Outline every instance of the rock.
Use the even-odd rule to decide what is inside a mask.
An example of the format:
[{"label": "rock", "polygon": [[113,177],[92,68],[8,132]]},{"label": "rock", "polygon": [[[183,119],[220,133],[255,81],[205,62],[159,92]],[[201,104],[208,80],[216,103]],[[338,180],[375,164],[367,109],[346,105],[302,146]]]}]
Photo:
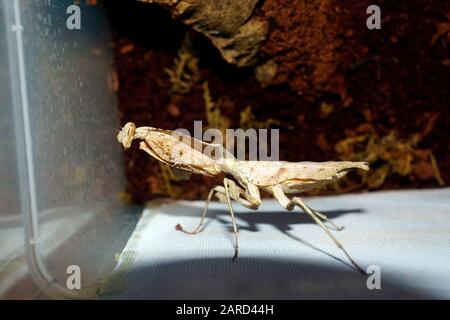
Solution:
[{"label": "rock", "polygon": [[265,20],[255,18],[250,20],[238,29],[238,32],[231,37],[227,37],[209,36],[212,42],[220,51],[224,59],[229,63],[242,67],[250,66],[256,64],[258,61],[258,55],[261,43],[265,40],[268,30],[268,26]]},{"label": "rock", "polygon": [[270,60],[265,63],[259,66],[255,69],[255,74],[256,78],[259,82],[263,88],[264,88],[272,84],[273,80],[275,77],[277,73],[277,64],[274,60]]},{"label": "rock", "polygon": [[141,0],[139,1],[150,3],[155,3],[163,6],[170,10],[174,18],[191,27],[195,30],[207,36],[218,49],[226,61],[239,67],[244,67],[254,65],[257,61],[259,51],[261,43],[266,39],[268,31],[268,24],[266,20],[252,16],[254,10],[256,5],[259,0]]}]

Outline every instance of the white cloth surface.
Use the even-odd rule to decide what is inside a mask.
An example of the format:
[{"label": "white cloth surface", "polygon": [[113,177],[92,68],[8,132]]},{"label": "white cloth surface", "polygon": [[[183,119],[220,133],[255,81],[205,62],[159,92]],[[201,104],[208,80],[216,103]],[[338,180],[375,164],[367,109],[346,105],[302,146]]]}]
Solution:
[{"label": "white cloth surface", "polygon": [[218,203],[211,203],[205,230],[196,236],[189,236],[174,229],[179,222],[186,230],[191,230],[198,224],[204,202],[190,202],[182,201],[163,204],[151,204],[144,210],[142,217],[121,256],[113,276],[105,288],[104,296],[108,298],[163,299],[405,299],[413,298],[426,299],[450,299],[450,189],[366,193],[336,196],[305,198],[305,204],[331,217],[336,224],[345,226],[344,231],[332,231],[355,260],[365,269],[372,265],[380,267],[381,290],[368,290],[367,278],[351,267],[344,255],[320,228],[305,214],[298,209],[292,212],[284,211],[276,201],[264,199],[261,208],[255,212],[234,204],[239,231],[240,249],[239,259],[235,262],[230,261],[233,255],[233,240],[230,217],[226,205]]}]

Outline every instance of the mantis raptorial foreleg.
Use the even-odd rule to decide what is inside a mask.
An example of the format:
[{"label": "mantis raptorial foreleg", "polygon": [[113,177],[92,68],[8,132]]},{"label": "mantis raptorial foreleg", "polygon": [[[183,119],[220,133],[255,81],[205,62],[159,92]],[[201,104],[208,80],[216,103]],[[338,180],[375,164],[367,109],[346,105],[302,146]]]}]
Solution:
[{"label": "mantis raptorial foreleg", "polygon": [[310,208],[304,204],[304,202],[299,197],[295,197],[291,199],[292,203],[296,204],[297,205],[306,213],[322,228],[333,241],[339,249],[341,249],[343,252],[347,257],[354,267],[356,267],[361,273],[366,274],[362,268],[355,262],[344,248],[342,244],[337,240],[331,232],[322,222]]}]

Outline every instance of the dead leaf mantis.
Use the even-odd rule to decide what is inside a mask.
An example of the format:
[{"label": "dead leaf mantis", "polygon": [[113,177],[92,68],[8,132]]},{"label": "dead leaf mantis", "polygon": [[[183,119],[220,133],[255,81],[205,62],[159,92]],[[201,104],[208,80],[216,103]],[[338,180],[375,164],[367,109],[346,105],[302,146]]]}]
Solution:
[{"label": "dead leaf mantis", "polygon": [[206,143],[174,131],[166,130],[150,127],[137,127],[134,123],[128,122],[116,137],[126,150],[131,147],[132,140],[140,140],[140,149],[146,152],[156,159],[182,172],[201,174],[209,176],[216,176],[221,173],[225,173],[231,178],[225,178],[222,185],[216,186],[209,192],[199,225],[192,231],[185,231],[179,224],[176,229],[189,234],[197,234],[203,230],[206,215],[210,201],[214,194],[222,202],[227,204],[232,221],[235,251],[233,261],[237,259],[239,251],[238,231],[231,200],[235,201],[247,208],[257,210],[262,203],[260,191],[267,193],[274,197],[285,210],[292,211],[296,205],[314,220],[327,234],[358,270],[365,273],[351,257],[325,224],[328,223],[338,230],[342,230],[323,214],[307,206],[298,195],[303,192],[311,190],[336,181],[345,176],[350,170],[355,169],[369,170],[368,164],[364,162],[350,162],[346,161],[334,162],[300,162],[296,163],[279,161],[245,161],[239,160],[234,157],[220,145]]}]

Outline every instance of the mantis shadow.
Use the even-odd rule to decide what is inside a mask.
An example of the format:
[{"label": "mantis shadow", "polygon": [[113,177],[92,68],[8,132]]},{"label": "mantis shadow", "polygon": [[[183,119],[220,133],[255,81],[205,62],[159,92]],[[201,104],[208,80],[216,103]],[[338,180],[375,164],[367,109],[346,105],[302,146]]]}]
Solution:
[{"label": "mantis shadow", "polygon": [[[254,232],[258,232],[257,224],[268,224],[272,225],[282,232],[284,232],[292,230],[292,225],[303,224],[316,224],[308,215],[297,209],[293,211],[264,211],[252,213],[247,213],[237,212],[236,217],[240,220],[244,221],[246,225],[238,225],[239,229]],[[331,219],[347,214],[356,213],[363,213],[363,209],[350,209],[348,210],[343,210],[321,211],[321,212]],[[219,212],[215,218],[220,222],[224,224],[229,224],[230,232],[232,229],[230,222],[219,217],[229,212],[224,210]]]},{"label": "mantis shadow", "polygon": [[[298,242],[339,262],[351,268],[356,270],[356,268],[346,261],[336,256],[325,251],[305,240],[297,236],[292,233],[293,225],[304,224],[317,224],[307,215],[295,208],[294,211],[278,210],[280,211],[241,211],[235,210],[235,215],[237,222],[237,227],[239,231],[259,232],[258,225],[271,225],[283,234],[293,240]],[[224,218],[229,215],[228,209],[219,209],[216,207],[208,210],[205,223],[202,229],[207,228],[209,224],[215,220],[226,227],[229,233],[233,233],[233,228],[231,218]],[[174,205],[165,206],[163,211],[174,215],[187,216],[199,216],[199,222],[202,209],[188,205],[178,204]],[[338,209],[340,210],[320,211],[329,218],[332,219],[343,215],[356,213],[360,214],[365,211],[362,209]]]},{"label": "mantis shadow", "polygon": [[[285,232],[292,230],[292,225],[305,224],[316,224],[309,216],[298,209],[294,209],[294,211],[278,210],[264,210],[252,211],[248,210],[244,211],[234,209],[237,220],[238,229],[253,232],[259,232],[258,225],[265,224],[271,225],[280,231]],[[160,210],[165,213],[178,216],[200,217],[203,209],[204,208],[185,204],[181,202],[176,204],[171,204],[163,206]],[[206,216],[206,221],[205,228],[213,219],[226,226],[232,232],[231,219],[224,219],[223,216],[229,216],[229,212],[227,208],[217,208],[217,206],[209,209]],[[329,218],[332,219],[348,214],[362,214],[365,210],[358,208],[353,209],[342,209],[326,211],[320,211]]]},{"label": "mantis shadow", "polygon": [[[276,212],[271,210],[270,212],[250,213],[239,213],[235,215],[239,220],[244,221],[246,225],[238,224],[238,229],[253,232],[258,232],[258,225],[268,223],[273,226],[279,231],[291,239],[302,244],[309,248],[326,255],[331,258],[353,269],[357,270],[356,268],[346,261],[321,249],[309,242],[295,235],[291,231],[293,230],[292,226],[298,224],[315,224],[315,222],[307,215],[300,211],[291,211],[293,212],[283,211]],[[331,219],[343,215],[353,213],[362,213],[363,209],[352,209],[350,210],[341,210],[323,211],[322,213]],[[215,219],[227,227],[228,231],[232,232],[233,230],[230,219],[226,220],[219,216]],[[222,215],[226,213],[222,211]]]}]

